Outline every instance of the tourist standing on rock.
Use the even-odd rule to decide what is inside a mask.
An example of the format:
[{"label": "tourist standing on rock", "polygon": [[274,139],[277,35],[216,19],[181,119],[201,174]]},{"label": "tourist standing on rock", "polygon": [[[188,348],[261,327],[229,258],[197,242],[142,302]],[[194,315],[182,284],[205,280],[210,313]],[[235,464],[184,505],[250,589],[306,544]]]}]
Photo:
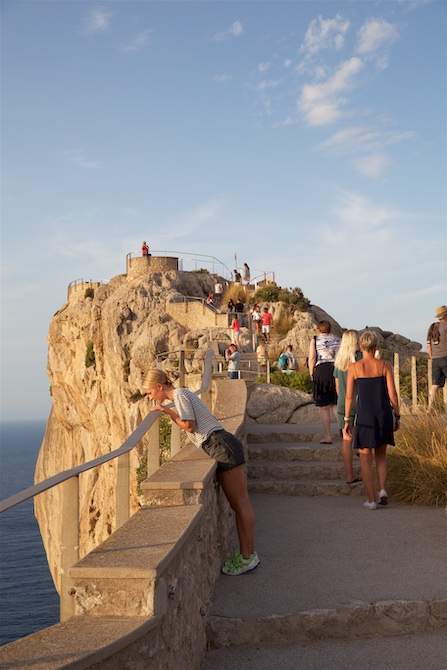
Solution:
[{"label": "tourist standing on rock", "polygon": [[250,269],[247,263],[244,263],[243,268],[243,273],[242,280],[243,284],[247,286],[248,285],[250,284]]},{"label": "tourist standing on rock", "polygon": [[216,305],[218,307],[220,307],[223,290],[223,286],[222,285],[219,281],[217,277],[216,278],[214,286],[214,290]]},{"label": "tourist standing on rock", "polygon": [[[361,481],[360,477],[354,475],[353,462],[352,435],[346,431],[344,418],[347,414],[345,407],[347,377],[349,365],[360,359],[362,355],[358,347],[359,332],[355,330],[348,330],[343,333],[341,341],[340,347],[335,358],[334,367],[334,374],[337,397],[337,409],[338,425],[342,439],[342,446],[341,451],[346,472],[347,484],[354,484]],[[351,425],[354,425],[354,420],[356,408],[355,397],[354,398],[349,417]]]},{"label": "tourist standing on rock", "polygon": [[436,308],[436,317],[440,321],[430,325],[427,337],[427,350],[429,358],[433,360],[432,367],[432,376],[433,378],[432,385],[429,390],[429,396],[428,411],[432,410],[438,388],[444,388],[447,375],[447,305]]},{"label": "tourist standing on rock", "polygon": [[149,247],[146,242],[147,241],[143,241],[142,246],[142,255],[145,256],[149,256]]},{"label": "tourist standing on rock", "polygon": [[[368,498],[363,505],[367,510],[376,510],[378,505],[388,505],[388,497],[385,489],[387,472],[386,451],[387,444],[394,445],[394,431],[398,429],[400,424],[399,404],[391,364],[374,357],[379,343],[376,334],[371,331],[365,331],[358,339],[363,358],[351,364],[348,369],[345,406],[344,427],[348,434],[354,435],[354,449],[359,449],[361,472]],[[379,490],[376,501],[372,460],[372,451],[374,451]],[[357,405],[355,426],[353,426],[351,416],[355,395],[357,395]]]},{"label": "tourist standing on rock", "polygon": [[[235,436],[225,430],[204,404],[196,395],[186,388],[174,388],[173,382],[164,371],[155,369],[148,372],[144,380],[143,389],[156,404],[151,411],[163,412],[177,425],[189,434],[193,443],[204,450],[209,456],[217,461],[217,478],[231,507],[235,513],[240,548],[222,568],[222,572],[227,575],[236,576],[256,568],[260,561],[254,546],[254,535],[255,521],[254,512],[249,498],[246,474],[244,465],[245,461],[243,446]],[[174,402],[175,410],[162,404],[166,400]]]},{"label": "tourist standing on rock", "polygon": [[267,342],[270,341],[270,333],[273,316],[269,313],[268,308],[265,307],[261,316],[262,326],[262,333],[264,336],[264,338]]},{"label": "tourist standing on rock", "polygon": [[316,406],[320,408],[320,413],[324,431],[324,438],[319,442],[322,444],[332,444],[331,429],[331,411],[337,419],[336,408],[337,399],[333,374],[335,357],[340,345],[340,339],[331,333],[331,326],[329,321],[323,320],[317,323],[318,335],[311,339],[308,358],[309,364],[309,370],[312,380],[313,395]]},{"label": "tourist standing on rock", "polygon": [[262,326],[261,318],[261,314],[259,306],[256,304],[254,304],[251,312],[251,316],[254,329],[257,335],[260,336],[261,334],[261,324]]},{"label": "tourist standing on rock", "polygon": [[231,344],[226,351],[226,359],[228,363],[228,375],[230,379],[239,379],[240,358],[240,354],[237,349],[235,344]]}]

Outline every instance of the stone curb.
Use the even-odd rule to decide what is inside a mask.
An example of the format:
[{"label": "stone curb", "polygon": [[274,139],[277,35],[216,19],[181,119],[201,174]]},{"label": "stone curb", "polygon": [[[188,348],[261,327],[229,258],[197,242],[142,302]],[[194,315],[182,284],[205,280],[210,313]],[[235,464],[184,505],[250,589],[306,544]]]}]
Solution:
[{"label": "stone curb", "polygon": [[212,616],[207,625],[207,637],[209,648],[214,649],[256,644],[269,645],[328,639],[354,639],[402,635],[438,629],[447,626],[447,599],[426,601],[396,600],[377,601],[373,603],[357,602],[331,609],[317,609],[285,615],[275,615],[258,619],[247,619]]}]

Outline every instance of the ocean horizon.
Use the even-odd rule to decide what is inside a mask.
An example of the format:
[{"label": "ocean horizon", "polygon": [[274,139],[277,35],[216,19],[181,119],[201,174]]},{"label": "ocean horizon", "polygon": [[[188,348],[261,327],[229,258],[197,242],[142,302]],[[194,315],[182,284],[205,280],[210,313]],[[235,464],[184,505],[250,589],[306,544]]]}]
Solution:
[{"label": "ocean horizon", "polygon": [[[0,645],[6,644],[59,622],[59,598],[52,579],[34,511],[33,501],[30,500],[0,515]],[[46,420],[1,420],[0,428],[0,496],[3,500],[33,485],[35,465],[45,432]]]}]

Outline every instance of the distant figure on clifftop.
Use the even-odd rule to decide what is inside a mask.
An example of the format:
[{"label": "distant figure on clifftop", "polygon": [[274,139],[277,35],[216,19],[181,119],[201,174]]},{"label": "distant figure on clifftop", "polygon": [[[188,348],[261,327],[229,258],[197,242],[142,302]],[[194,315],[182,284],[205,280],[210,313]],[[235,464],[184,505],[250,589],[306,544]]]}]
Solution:
[{"label": "distant figure on clifftop", "polygon": [[444,388],[447,375],[447,305],[436,308],[436,317],[440,322],[431,324],[427,334],[427,341],[426,345],[429,358],[432,359],[432,366],[433,378],[432,385],[429,390],[429,396],[428,411],[431,411],[434,403],[437,391],[439,387]]},{"label": "distant figure on clifftop", "polygon": [[145,256],[149,256],[149,247],[146,242],[147,241],[143,241],[142,246],[142,255]]}]

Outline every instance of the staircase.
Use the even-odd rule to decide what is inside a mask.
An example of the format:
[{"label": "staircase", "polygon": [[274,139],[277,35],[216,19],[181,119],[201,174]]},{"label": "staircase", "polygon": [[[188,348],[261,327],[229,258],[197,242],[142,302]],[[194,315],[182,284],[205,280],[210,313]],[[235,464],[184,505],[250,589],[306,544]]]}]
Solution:
[{"label": "staircase", "polygon": [[[347,485],[341,453],[341,441],[333,435],[334,445],[323,445],[319,443],[321,436],[321,426],[316,424],[303,425],[280,425],[276,426],[254,425],[247,427],[248,450],[249,458],[248,465],[249,489],[251,493],[261,493],[312,497],[313,496],[365,495],[363,484]],[[354,471],[359,470],[359,465],[354,461]]]}]

